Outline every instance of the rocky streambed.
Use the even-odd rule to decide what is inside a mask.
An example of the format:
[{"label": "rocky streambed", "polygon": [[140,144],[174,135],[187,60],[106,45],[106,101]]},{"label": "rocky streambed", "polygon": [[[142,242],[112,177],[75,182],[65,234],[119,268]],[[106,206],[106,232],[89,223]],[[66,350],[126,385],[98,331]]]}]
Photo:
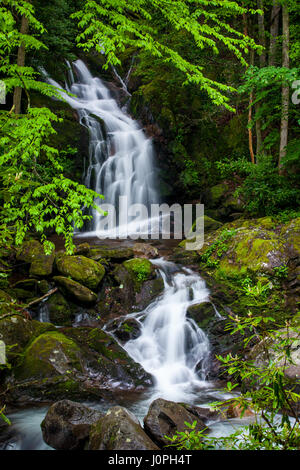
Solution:
[{"label": "rocky streambed", "polygon": [[[157,414],[167,416],[156,428],[161,426],[161,435],[171,435],[182,426],[176,420],[188,413],[192,423],[198,417],[202,425],[213,429],[227,422],[228,417],[238,418],[238,409],[221,416],[210,415],[208,404],[224,397],[221,391],[225,379],[215,355],[231,352],[244,354],[242,338],[237,334],[232,336],[225,328],[231,314],[244,315],[249,307],[249,294],[242,282],[246,278],[249,286],[267,286],[264,301],[250,296],[253,311],[267,313],[270,309],[280,319],[298,323],[297,307],[299,284],[299,219],[280,225],[269,219],[241,220],[220,226],[207,223],[205,246],[198,252],[185,251],[183,242],[172,241],[138,242],[104,242],[78,239],[76,252],[70,256],[60,249],[59,242],[55,254],[46,256],[38,240],[27,240],[21,248],[1,251],[1,271],[6,275],[1,280],[0,340],[5,344],[7,364],[0,369],[1,404],[5,404],[13,426],[0,426],[1,448],[28,448],[24,435],[24,423],[35,423],[37,442],[33,448],[42,448],[40,424],[50,406],[45,423],[53,411],[61,429],[62,437],[66,435],[72,444],[58,444],[46,436],[46,423],[42,426],[45,440],[53,448],[64,446],[100,449],[121,449],[130,440],[129,448],[161,448],[166,443],[151,431],[147,415],[162,406],[168,406]],[[69,422],[81,409],[88,418],[83,424],[84,433],[80,443],[74,444]],[[298,351],[293,351],[296,360],[291,379],[298,380]],[[116,428],[124,429],[123,440],[113,438]],[[118,415],[126,424],[120,428]]]}]

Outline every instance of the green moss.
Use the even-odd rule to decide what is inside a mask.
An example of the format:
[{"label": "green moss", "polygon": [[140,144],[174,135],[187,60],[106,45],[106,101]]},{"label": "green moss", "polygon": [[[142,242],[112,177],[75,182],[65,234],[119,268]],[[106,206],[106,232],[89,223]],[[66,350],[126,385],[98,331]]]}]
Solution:
[{"label": "green moss", "polygon": [[61,254],[56,257],[56,266],[59,272],[65,276],[70,277],[74,280],[82,284],[90,289],[95,290],[98,286],[105,274],[105,270],[103,266],[99,263],[83,256],[70,256]]},{"label": "green moss", "polygon": [[59,332],[54,331],[45,333],[36,338],[26,349],[24,353],[22,362],[16,371],[16,377],[20,380],[32,378],[45,378],[66,373],[69,370],[75,369],[81,371],[80,356],[80,350],[74,342]]},{"label": "green moss", "polygon": [[140,258],[135,258],[124,262],[123,264],[127,271],[130,273],[135,285],[139,290],[141,284],[152,277],[154,268],[150,261],[148,259]]}]

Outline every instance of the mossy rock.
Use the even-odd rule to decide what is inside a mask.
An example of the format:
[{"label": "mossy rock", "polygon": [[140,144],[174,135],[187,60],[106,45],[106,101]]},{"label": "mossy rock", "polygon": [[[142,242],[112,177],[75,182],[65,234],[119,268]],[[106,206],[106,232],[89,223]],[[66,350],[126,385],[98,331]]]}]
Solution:
[{"label": "mossy rock", "polygon": [[49,318],[52,324],[61,326],[66,325],[71,325],[72,311],[69,304],[61,293],[57,292],[50,296],[47,301],[47,305],[49,312]]},{"label": "mossy rock", "polygon": [[201,329],[206,330],[208,327],[210,323],[216,319],[216,314],[215,309],[212,303],[207,301],[208,302],[204,302],[197,304],[192,305],[188,307],[187,312],[187,317],[192,318],[197,324]]},{"label": "mossy rock", "polygon": [[22,246],[18,251],[16,257],[18,261],[22,261],[26,263],[30,263],[30,275],[37,277],[46,277],[52,274],[54,258],[54,253],[50,255],[46,255],[43,247],[38,240],[29,240],[24,242]]},{"label": "mossy rock", "polygon": [[83,304],[91,304],[97,302],[97,295],[92,291],[86,287],[75,281],[66,277],[60,276],[55,276],[53,279],[60,287],[63,291],[63,293],[70,297],[73,300]]},{"label": "mossy rock", "polygon": [[204,246],[198,252],[199,256],[203,256],[208,248],[212,245],[217,243],[223,233],[231,231],[232,235],[222,244],[221,256],[218,255],[218,244],[215,250],[210,257],[217,262],[217,267],[215,273],[216,278],[241,276],[248,273],[257,275],[264,274],[274,275],[274,268],[282,266],[287,264],[289,259],[285,241],[275,229],[276,225],[271,218],[261,218],[263,219],[239,220],[225,225],[205,238]]},{"label": "mossy rock", "polygon": [[133,361],[127,353],[117,342],[114,338],[99,328],[81,327],[76,328],[63,328],[63,333],[74,341],[80,348],[84,356],[90,370],[93,370],[95,375],[98,376],[98,387],[104,387],[111,386],[112,383],[121,384],[126,384],[126,388],[133,389],[145,388],[152,384],[152,378],[140,365]]},{"label": "mossy rock", "polygon": [[71,339],[56,331],[45,333],[36,338],[25,350],[23,360],[19,367],[15,370],[15,375],[18,380],[39,379],[51,377],[77,371],[82,371],[81,354],[79,347]]},{"label": "mossy rock", "polygon": [[130,275],[134,283],[136,290],[140,290],[142,283],[152,278],[155,270],[153,265],[148,259],[142,258],[133,258],[135,259],[128,260],[123,263],[123,265]]},{"label": "mossy rock", "polygon": [[15,362],[24,349],[33,339],[46,331],[56,330],[54,326],[48,323],[42,323],[33,320],[31,321],[20,315],[11,315],[2,319],[0,318],[0,341],[4,342],[6,346],[7,362]]},{"label": "mossy rock", "polygon": [[132,248],[126,247],[112,248],[108,246],[102,246],[98,247],[91,247],[87,255],[91,259],[98,261],[102,259],[110,259],[116,262],[127,260],[134,257],[134,253]]},{"label": "mossy rock", "polygon": [[82,256],[71,256],[63,254],[59,254],[56,258],[56,267],[59,272],[64,276],[69,277],[83,285],[88,288],[92,290],[96,290],[99,284],[103,278],[105,274],[105,270],[103,266],[99,263],[86,257]]}]

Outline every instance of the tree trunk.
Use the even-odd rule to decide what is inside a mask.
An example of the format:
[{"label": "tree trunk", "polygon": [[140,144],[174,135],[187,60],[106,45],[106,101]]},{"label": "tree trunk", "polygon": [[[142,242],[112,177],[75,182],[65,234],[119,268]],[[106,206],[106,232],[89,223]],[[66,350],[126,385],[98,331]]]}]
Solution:
[{"label": "tree trunk", "polygon": [[281,7],[281,6],[278,2],[278,0],[273,0],[273,5],[271,15],[270,37],[269,56],[268,64],[269,66],[273,66],[275,65],[276,57],[276,52],[277,40],[279,28],[279,18]]},{"label": "tree trunk", "polygon": [[[265,48],[260,56],[260,66],[261,68],[265,67],[266,63],[266,44],[265,33],[264,18],[264,14],[260,15],[258,15],[258,20],[259,40],[259,44]],[[263,0],[257,0],[257,5],[260,10],[264,11],[264,7]]]},{"label": "tree trunk", "polygon": [[[288,141],[288,130],[289,108],[289,84],[283,84],[282,89],[282,99],[281,122],[280,139],[279,164],[279,172],[282,173],[282,161],[286,154],[286,149]],[[287,5],[282,5],[282,27],[283,31],[282,54],[282,66],[288,68],[289,68],[289,13]]]},{"label": "tree trunk", "polygon": [[[21,110],[21,109],[22,87],[16,87],[15,86],[13,99],[14,109],[15,114],[20,114]],[[25,45],[21,44],[18,49],[17,61],[17,65],[20,67],[24,67],[25,65]],[[20,33],[24,35],[28,33],[29,29],[29,24],[28,19],[24,14],[22,17],[21,24]]]},{"label": "tree trunk", "polygon": [[[264,18],[264,14],[258,16],[259,43],[265,48],[259,58],[260,64],[260,68],[266,67],[266,49],[265,51],[266,46],[265,31]],[[256,155],[260,154],[262,150],[263,141],[261,127],[261,119],[256,119]],[[264,7],[263,0],[257,0],[257,5],[260,10],[264,11]],[[260,109],[260,103],[257,103],[255,107],[255,113],[258,114]]]}]

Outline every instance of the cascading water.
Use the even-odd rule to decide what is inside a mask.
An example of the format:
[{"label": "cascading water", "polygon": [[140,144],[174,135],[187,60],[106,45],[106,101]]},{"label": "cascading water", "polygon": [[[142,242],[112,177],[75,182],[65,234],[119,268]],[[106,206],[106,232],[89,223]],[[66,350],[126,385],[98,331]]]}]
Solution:
[{"label": "cascading water", "polygon": [[[80,123],[88,128],[90,135],[88,164],[84,176],[84,182],[86,186],[105,196],[104,204],[114,205],[118,217],[119,196],[126,196],[128,208],[134,204],[143,204],[149,211],[151,204],[158,202],[153,159],[154,157],[152,141],[146,137],[139,125],[121,109],[102,80],[92,76],[86,66],[80,59],[73,63],[74,73],[70,66],[69,73],[70,86],[66,85],[66,90],[76,96],[67,95],[60,85],[48,77],[47,81],[61,90],[61,96],[77,111]],[[103,218],[97,211],[93,211],[93,219],[88,230],[99,236],[104,233],[108,237],[108,232],[103,230]],[[135,232],[134,218],[127,218],[123,230],[120,226],[117,233],[122,236]],[[98,205],[103,206],[99,199]]]},{"label": "cascading water", "polygon": [[209,300],[209,292],[200,276],[188,269],[179,270],[176,265],[163,259],[151,261],[160,271],[164,281],[165,289],[163,295],[149,306],[144,312],[129,315],[141,320],[141,335],[136,339],[130,341],[125,345],[125,349],[135,361],[140,363],[146,371],[152,374],[156,381],[154,394],[158,396],[176,401],[193,400],[198,389],[209,386],[206,380],[209,363],[209,341],[204,333],[193,320],[186,316],[187,310],[190,305]]}]

